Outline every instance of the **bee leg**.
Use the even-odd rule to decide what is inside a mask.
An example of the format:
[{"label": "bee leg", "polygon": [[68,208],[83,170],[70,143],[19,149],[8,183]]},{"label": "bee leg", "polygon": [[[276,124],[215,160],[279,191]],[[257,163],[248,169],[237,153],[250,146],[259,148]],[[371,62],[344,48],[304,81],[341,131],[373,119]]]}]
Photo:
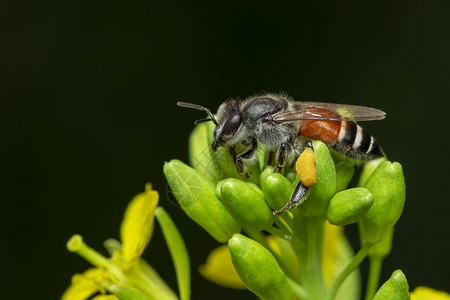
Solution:
[{"label": "bee leg", "polygon": [[295,163],[295,170],[302,184],[308,187],[314,185],[317,180],[315,155],[314,148],[310,139],[303,144],[302,150],[300,154]]},{"label": "bee leg", "polygon": [[277,152],[275,161],[276,163],[275,167],[274,172],[281,173],[282,173],[285,164],[287,152],[287,147],[289,147],[289,144],[285,142],[286,143],[282,143]]},{"label": "bee leg", "polygon": [[235,163],[239,174],[246,178],[250,177],[251,173],[247,172],[246,169],[244,162],[246,160],[253,158],[257,149],[257,140],[253,140],[249,143],[251,143],[251,147],[245,152],[235,157]]},{"label": "bee leg", "polygon": [[[309,187],[315,184],[316,180],[315,157],[313,161],[306,159],[303,156],[300,163],[304,165],[297,166],[296,162],[296,170],[300,180],[296,186],[292,194],[288,203],[284,207],[279,210],[273,212],[274,215],[278,215],[289,209],[292,206],[296,206],[302,203],[308,198],[309,194]],[[309,140],[304,143],[302,153],[299,157],[300,158],[305,150],[309,148],[312,152],[304,155],[314,155],[314,149],[311,141]],[[297,167],[305,167],[310,172],[298,172],[303,170],[297,170]],[[297,163],[298,161],[301,159],[297,159]]]},{"label": "bee leg", "polygon": [[230,147],[229,150],[230,153],[232,157],[234,163],[236,167],[238,173],[244,177],[247,178],[251,175],[250,174],[246,172],[246,168],[242,158],[238,157],[238,156],[234,147]]},{"label": "bee leg", "polygon": [[282,208],[278,210],[273,212],[274,215],[278,215],[289,209],[290,207],[294,205],[295,206],[299,205],[305,201],[309,194],[308,191],[309,187],[308,187],[304,185],[300,182],[299,181],[291,195],[289,202]]}]

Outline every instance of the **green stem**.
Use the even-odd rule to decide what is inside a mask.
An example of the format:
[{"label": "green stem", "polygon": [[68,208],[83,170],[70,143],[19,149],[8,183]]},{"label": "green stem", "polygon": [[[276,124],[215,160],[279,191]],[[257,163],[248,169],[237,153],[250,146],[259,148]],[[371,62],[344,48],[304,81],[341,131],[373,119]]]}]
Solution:
[{"label": "green stem", "polygon": [[331,300],[335,299],[337,293],[339,288],[341,285],[345,280],[361,263],[365,258],[373,245],[374,244],[367,244],[361,248],[353,259],[339,275],[333,283],[329,291],[326,299]]},{"label": "green stem", "polygon": [[292,237],[291,234],[283,230],[273,226],[271,227],[266,229],[266,231],[275,236],[277,236],[283,239],[290,241],[289,237]]},{"label": "green stem", "polygon": [[325,291],[323,280],[321,263],[322,253],[323,225],[323,219],[319,217],[309,217],[304,219],[302,223],[305,227],[306,231],[301,235],[304,239],[306,247],[301,250],[298,255],[300,261],[302,273],[302,281],[304,288],[310,297],[310,299],[324,299]]},{"label": "green stem", "polygon": [[309,299],[309,296],[306,290],[294,280],[287,276],[286,277],[287,279],[292,289],[292,290],[299,300],[300,299]]},{"label": "green stem", "polygon": [[384,257],[380,256],[369,256],[369,261],[370,263],[369,268],[369,272],[368,283],[366,292],[365,297],[366,300],[371,300],[375,294],[378,288],[380,275],[382,267],[382,264]]},{"label": "green stem", "polygon": [[275,216],[274,218],[274,222],[278,227],[279,228],[287,233],[287,234],[292,235],[292,228],[284,219],[279,216]]}]

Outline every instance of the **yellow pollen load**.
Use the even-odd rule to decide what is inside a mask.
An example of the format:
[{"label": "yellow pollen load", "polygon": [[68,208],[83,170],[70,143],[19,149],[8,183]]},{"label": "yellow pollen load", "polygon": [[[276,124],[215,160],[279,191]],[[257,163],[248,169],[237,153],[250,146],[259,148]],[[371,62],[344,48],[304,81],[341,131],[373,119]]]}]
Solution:
[{"label": "yellow pollen load", "polygon": [[311,186],[315,184],[317,179],[316,175],[315,156],[314,151],[310,148],[306,148],[301,154],[298,158],[296,162],[296,172],[299,178],[303,185],[307,187]]}]

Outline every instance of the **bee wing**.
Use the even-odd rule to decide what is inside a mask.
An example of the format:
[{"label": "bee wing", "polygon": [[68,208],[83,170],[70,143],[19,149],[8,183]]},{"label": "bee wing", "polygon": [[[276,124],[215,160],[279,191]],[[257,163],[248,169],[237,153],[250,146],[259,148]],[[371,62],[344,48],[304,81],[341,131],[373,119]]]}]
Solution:
[{"label": "bee wing", "polygon": [[317,102],[293,102],[293,109],[274,114],[272,118],[274,122],[279,123],[289,122],[301,120],[321,120],[344,121],[359,121],[380,120],[385,118],[385,112],[377,109],[363,106],[340,104]]}]

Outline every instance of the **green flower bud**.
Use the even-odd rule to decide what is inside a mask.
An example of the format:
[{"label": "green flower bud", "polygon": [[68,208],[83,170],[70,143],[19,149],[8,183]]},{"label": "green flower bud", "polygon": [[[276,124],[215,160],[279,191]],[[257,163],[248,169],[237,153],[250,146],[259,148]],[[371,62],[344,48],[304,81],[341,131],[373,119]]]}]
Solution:
[{"label": "green flower bud", "polygon": [[385,238],[379,242],[372,246],[369,252],[369,257],[379,257],[383,258],[387,256],[391,251],[392,247],[393,237],[394,228],[393,226]]},{"label": "green flower bud", "polygon": [[369,209],[373,203],[373,196],[367,189],[363,188],[352,188],[340,192],[335,195],[330,201],[328,210],[327,217],[330,223],[334,225],[341,226],[354,223],[358,221]]},{"label": "green flower bud", "polygon": [[316,160],[316,167],[317,181],[311,188],[311,194],[302,205],[301,203],[300,209],[305,216],[320,216],[326,213],[329,201],[336,191],[336,172],[335,165],[328,148],[323,142],[317,141],[313,142]]},{"label": "green flower bud", "polygon": [[264,196],[263,192],[259,186],[252,182],[246,182],[248,186],[252,187],[253,189],[261,195],[261,197],[265,197]]},{"label": "green flower bud", "polygon": [[[243,179],[238,173],[234,162],[228,148],[224,147],[219,147],[216,152],[212,152],[211,145],[213,142],[213,136],[214,124],[210,122],[198,124],[194,129],[189,138],[189,161],[192,166],[209,180],[215,182],[219,181],[221,179],[233,177]],[[246,180],[258,183],[260,171],[259,164],[255,164],[246,166],[248,171],[252,176]],[[238,153],[245,151],[246,147],[244,146],[236,148]],[[259,150],[256,152],[260,155],[264,154],[264,149]]]},{"label": "green flower bud", "polygon": [[401,165],[396,162],[392,163],[387,160],[377,167],[369,177],[365,183],[365,187],[374,195],[374,203],[367,213],[359,220],[359,228],[361,239],[364,243],[375,243],[384,239],[389,233],[401,215],[404,206],[405,198],[405,184]]},{"label": "green flower bud", "polygon": [[285,275],[279,266],[276,260],[268,250],[255,241],[239,234],[235,234],[229,241],[228,244],[230,251],[233,264],[240,277],[248,289],[262,299],[292,300],[293,295]]},{"label": "green flower bud", "polygon": [[275,211],[280,209],[285,206],[288,202],[292,193],[293,189],[292,183],[282,175],[278,173],[273,173],[273,167],[267,167],[262,173],[260,177],[260,184],[266,201],[271,208]]},{"label": "green flower bud", "polygon": [[214,124],[207,122],[205,123],[201,123],[196,126],[192,132],[189,138],[189,159],[190,163],[193,167],[195,169],[205,176],[208,180],[216,182],[220,177],[219,172],[219,168],[215,159],[213,151],[211,149],[211,145],[213,137],[213,132]]},{"label": "green flower bud", "polygon": [[216,152],[213,152],[213,156],[216,162],[218,168],[219,174],[219,179],[223,179],[232,177],[235,178],[241,178],[237,171],[237,169],[232,157],[230,153],[228,148],[223,147],[219,147]]},{"label": "green flower bud", "polygon": [[384,283],[380,288],[372,300],[383,300],[387,299],[392,300],[406,300],[410,299],[409,290],[409,286],[405,276],[401,270],[395,270],[389,280]]},{"label": "green flower bud", "polygon": [[272,211],[265,201],[262,195],[250,185],[240,180],[232,178],[224,180],[220,188],[222,201],[229,212],[238,222],[255,230],[263,230],[272,226],[273,220],[273,216]]},{"label": "green flower bud", "polygon": [[353,164],[346,161],[340,161],[335,165],[336,171],[336,192],[339,192],[345,189],[346,189],[352,178],[354,174],[354,168]]},{"label": "green flower bud", "polygon": [[386,157],[382,157],[380,158],[371,160],[365,163],[358,181],[358,186],[363,187],[366,181],[375,169],[382,163],[388,159]]},{"label": "green flower bud", "polygon": [[236,222],[228,212],[221,201],[219,201],[215,195],[215,185],[204,177],[201,173],[195,170],[189,166],[178,160],[172,160],[164,165],[164,174],[172,191],[180,206],[187,215],[202,227],[219,242],[226,242],[233,234],[241,231],[240,225]]},{"label": "green flower bud", "polygon": [[218,199],[221,200],[221,189],[220,191],[222,184],[227,180],[225,179],[221,180],[216,184],[215,194]]}]

